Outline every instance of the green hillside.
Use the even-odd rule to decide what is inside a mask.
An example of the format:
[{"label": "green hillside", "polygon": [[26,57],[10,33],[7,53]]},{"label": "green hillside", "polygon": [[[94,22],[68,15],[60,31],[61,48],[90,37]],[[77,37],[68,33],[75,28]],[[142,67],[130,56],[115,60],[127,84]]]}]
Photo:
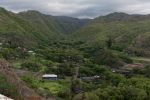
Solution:
[{"label": "green hillside", "polygon": [[[86,41],[91,44],[96,43],[98,43],[102,45],[105,45],[108,40],[111,40],[113,49],[125,50],[133,52],[135,51],[136,53],[140,55],[139,53],[143,51],[145,55],[149,52],[145,52],[149,50],[150,50],[149,38],[150,38],[149,32],[150,30],[150,16],[148,15],[130,15],[123,13],[113,13],[108,15],[99,17],[95,19],[86,26],[77,32],[73,35],[74,40]],[[139,52],[137,49],[139,49],[140,48]]]},{"label": "green hillside", "polygon": [[6,40],[10,40],[10,38],[15,39],[11,41],[17,40],[19,43],[19,41],[23,41],[27,44],[35,44],[35,40],[36,41],[38,40],[37,36],[41,34],[36,30],[37,29],[28,22],[21,18],[17,16],[15,16],[17,15],[13,13],[5,10],[6,9],[0,8],[0,30],[1,42],[5,42],[4,41],[6,42]]},{"label": "green hillside", "polygon": [[[0,93],[14,99],[16,98],[20,100],[18,96],[26,100],[30,100],[30,97],[36,100],[150,100],[150,34],[150,15],[131,15],[123,13],[113,13],[105,16],[101,16],[92,20],[88,19],[80,19],[63,16],[54,16],[43,14],[37,11],[32,10],[18,13],[18,14],[8,11],[0,7]],[[42,77],[46,75],[50,77]],[[41,99],[35,97],[42,97]]]},{"label": "green hillside", "polygon": [[55,41],[63,39],[65,36],[66,38],[65,34],[70,34],[77,30],[86,24],[89,20],[80,20],[75,18],[67,17],[58,17],[43,14],[37,11],[32,11],[34,10],[23,12],[21,12],[17,14],[11,12],[4,9],[5,8],[0,8],[0,28],[1,42],[3,41],[10,40],[10,38],[14,38],[15,37],[18,42],[19,40],[25,43],[27,47],[28,46],[33,44],[42,43],[46,43],[46,44],[51,41]]},{"label": "green hillside", "polygon": [[39,29],[40,32],[47,33],[56,33],[61,34],[59,33],[64,34],[70,34],[74,32],[79,29],[87,23],[89,22],[89,19],[79,19],[70,17],[62,16],[56,16],[46,15],[39,12],[38,11],[30,10],[31,11],[22,12],[21,11],[18,15],[23,18],[29,21],[35,26]]},{"label": "green hillside", "polygon": [[43,14],[39,13],[41,12],[35,11],[29,11],[25,12],[22,12],[18,14],[18,16],[24,19],[29,22],[30,22],[30,24],[36,28],[39,33],[43,34],[43,37],[41,38],[46,39],[48,40],[49,39],[53,39],[55,37],[59,37],[63,35],[62,32],[62,31],[59,26],[57,22],[53,20],[53,18],[48,17]]},{"label": "green hillside", "polygon": [[64,32],[66,35],[67,33],[67,35],[72,33],[80,29],[87,24],[90,20],[91,19],[81,19],[69,17],[63,16],[53,16],[53,18],[57,21]]}]

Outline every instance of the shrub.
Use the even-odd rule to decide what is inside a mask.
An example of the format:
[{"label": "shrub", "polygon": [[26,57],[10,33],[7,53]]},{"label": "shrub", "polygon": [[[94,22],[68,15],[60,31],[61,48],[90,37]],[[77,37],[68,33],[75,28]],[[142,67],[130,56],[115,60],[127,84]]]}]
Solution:
[{"label": "shrub", "polygon": [[21,64],[22,68],[23,69],[27,69],[27,70],[36,72],[40,70],[41,68],[41,64],[35,63],[37,62],[28,61],[26,62],[25,62]]},{"label": "shrub", "polygon": [[6,78],[2,75],[0,75],[0,94],[2,94],[9,97],[14,98],[19,97],[19,93],[16,88],[15,86],[8,82],[7,82]]}]

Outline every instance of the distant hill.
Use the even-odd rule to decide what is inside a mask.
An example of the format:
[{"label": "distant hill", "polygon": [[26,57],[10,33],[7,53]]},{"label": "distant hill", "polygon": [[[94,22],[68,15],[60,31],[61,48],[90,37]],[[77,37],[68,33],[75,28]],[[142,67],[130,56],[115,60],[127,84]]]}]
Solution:
[{"label": "distant hill", "polygon": [[[116,12],[105,16],[101,16],[94,19],[81,19],[63,16],[54,16],[43,14],[37,11],[32,10],[28,11],[21,12],[17,14],[11,12],[4,9],[5,8],[0,8],[0,42],[11,40],[13,42],[20,44],[20,45],[24,44],[26,46],[31,46],[35,44],[42,43],[47,44],[51,41],[58,41],[67,37],[72,40],[78,41],[82,41],[86,42],[86,45],[90,45],[89,46],[94,44],[99,45],[106,46],[106,42],[111,39],[112,44],[112,48],[117,50],[129,52],[127,53],[134,53],[137,55],[150,55],[150,22],[150,15],[139,15],[137,14],[131,15],[124,13],[120,13]],[[23,42],[22,44],[20,43]]]},{"label": "distant hill", "polygon": [[53,17],[59,24],[62,29],[64,34],[70,34],[80,29],[88,23],[91,19],[81,19],[69,17],[63,16],[53,16]]},{"label": "distant hill", "polygon": [[6,40],[4,39],[10,37],[14,36],[18,38],[15,40],[20,40],[25,41],[26,44],[34,44],[44,42],[44,43],[48,43],[49,41],[58,40],[59,40],[65,37],[65,35],[71,34],[72,33],[79,29],[83,26],[89,21],[88,19],[84,20],[85,19],[81,20],[76,18],[67,17],[63,16],[64,17],[59,16],[55,16],[47,15],[41,13],[37,11],[32,10],[18,13],[18,14],[5,10],[7,9],[1,8],[0,9],[0,38],[3,38],[0,40]]},{"label": "distant hill", "polygon": [[36,44],[38,41],[43,40],[47,40],[45,39],[49,40],[45,37],[50,37],[48,36],[44,33],[40,32],[37,27],[33,26],[32,23],[24,19],[17,15],[2,8],[0,8],[0,34],[1,42],[8,40],[10,41],[10,38],[12,38],[11,42],[12,41],[13,43],[16,39],[19,43],[19,41],[23,41],[25,43],[29,45],[29,44],[33,45],[31,44]]},{"label": "distant hill", "polygon": [[85,41],[89,44],[88,45],[92,44],[93,43],[98,43],[104,45],[105,45],[108,40],[111,39],[113,43],[113,48],[123,50],[130,50],[127,52],[135,52],[137,53],[144,52],[146,56],[147,54],[150,49],[150,15],[131,15],[123,13],[118,13],[116,12],[105,16],[101,16],[97,18],[96,18],[87,25],[78,31],[73,34],[72,39],[76,40]]},{"label": "distant hill", "polygon": [[22,38],[21,37],[25,40],[27,39],[28,40],[34,40],[36,39],[36,35],[35,37],[34,33],[38,34],[38,32],[36,30],[30,23],[19,17],[15,14],[6,10],[2,8],[0,8],[0,35],[1,41],[5,38],[13,36],[16,36],[16,34],[18,38]]},{"label": "distant hill", "polygon": [[39,31],[49,33],[70,34],[74,32],[79,29],[90,21],[90,19],[81,19],[69,17],[63,16],[56,16],[46,15],[41,13],[37,11],[31,10],[24,12],[20,12],[18,15],[23,18],[31,22],[33,25],[34,26],[38,27]]},{"label": "distant hill", "polygon": [[31,25],[35,27],[40,34],[43,34],[43,37],[41,38],[46,39],[51,39],[55,37],[57,37],[57,38],[61,36],[62,35],[63,35],[61,31],[62,31],[58,24],[54,19],[49,17],[45,15],[40,13],[41,12],[35,11],[27,11],[25,12],[21,12],[18,14],[17,15],[21,18],[22,18],[27,21],[30,22]]}]

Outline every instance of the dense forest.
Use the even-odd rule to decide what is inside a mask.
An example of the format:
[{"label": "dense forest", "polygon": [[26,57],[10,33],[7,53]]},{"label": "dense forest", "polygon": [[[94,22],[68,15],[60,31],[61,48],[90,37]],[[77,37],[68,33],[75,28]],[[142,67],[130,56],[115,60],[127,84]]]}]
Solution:
[{"label": "dense forest", "polygon": [[[8,73],[6,72],[0,73],[0,93],[14,99],[25,99],[26,97],[20,93],[26,92],[18,88],[16,84],[20,84],[29,89],[25,89],[27,93],[28,90],[33,91],[42,98],[46,100],[50,99],[59,100],[150,100],[150,29],[150,15],[131,15],[123,13],[118,13],[116,12],[105,16],[101,16],[94,19],[81,19],[62,16],[56,16],[46,15],[34,10],[26,11],[18,13],[17,14],[6,10],[4,8],[0,8],[0,57],[1,61],[10,65],[4,68],[10,69]],[[45,74],[54,74],[58,75],[58,80],[43,80],[41,76]],[[2,71],[4,64],[0,62],[0,72]],[[12,80],[8,78],[11,76]],[[32,98],[32,95],[28,96]]]}]

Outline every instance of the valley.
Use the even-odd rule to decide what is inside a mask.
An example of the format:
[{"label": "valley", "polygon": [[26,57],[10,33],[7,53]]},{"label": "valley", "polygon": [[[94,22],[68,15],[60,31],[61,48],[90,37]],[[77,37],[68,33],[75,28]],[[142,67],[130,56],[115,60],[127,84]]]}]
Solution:
[{"label": "valley", "polygon": [[[15,100],[19,97],[20,100],[26,100],[29,98],[36,98],[40,100],[112,100],[150,100],[150,32],[150,15],[132,15],[118,12],[98,17],[94,19],[81,19],[63,16],[55,16],[43,14],[38,11],[32,10],[16,13],[14,13],[3,8],[0,8],[0,73],[0,93]],[[45,81],[42,76],[46,74],[50,75]],[[57,75],[57,79],[53,79],[52,75]]]}]

